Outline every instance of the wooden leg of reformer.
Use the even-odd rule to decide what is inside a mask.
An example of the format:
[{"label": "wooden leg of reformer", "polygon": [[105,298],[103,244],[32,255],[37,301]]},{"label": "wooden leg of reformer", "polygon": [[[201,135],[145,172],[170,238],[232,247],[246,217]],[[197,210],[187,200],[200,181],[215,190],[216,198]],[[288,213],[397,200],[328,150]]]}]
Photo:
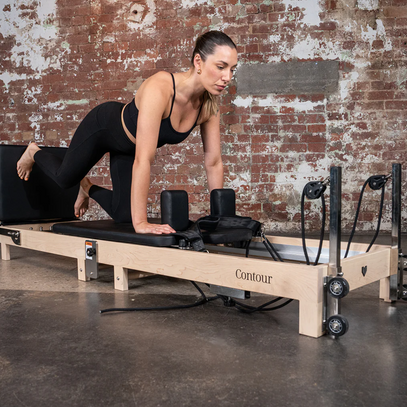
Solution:
[{"label": "wooden leg of reformer", "polygon": [[381,278],[380,283],[379,298],[384,300],[386,302],[392,302],[390,298],[390,277],[387,277],[382,279]]},{"label": "wooden leg of reformer", "polygon": [[114,288],[117,290],[123,291],[127,291],[128,289],[128,269],[120,266],[119,266],[114,265]]},{"label": "wooden leg of reformer", "polygon": [[1,242],[1,259],[4,260],[10,260],[10,245],[9,245],[5,243]]},{"label": "wooden leg of reformer", "polygon": [[78,279],[82,281],[89,281],[90,279],[86,277],[85,260],[86,259],[79,258],[81,259],[77,259],[78,275]]},{"label": "wooden leg of reformer", "polygon": [[305,300],[299,300],[299,332],[300,334],[316,338],[324,335],[323,326],[323,305],[322,301],[318,302],[312,302]]},{"label": "wooden leg of reformer", "polygon": [[384,300],[386,302],[393,302],[391,292],[391,278],[395,278],[398,273],[399,267],[399,250],[397,246],[393,246],[389,253],[390,258],[389,263],[389,274],[394,275],[392,276],[386,277],[380,280],[379,298]]}]

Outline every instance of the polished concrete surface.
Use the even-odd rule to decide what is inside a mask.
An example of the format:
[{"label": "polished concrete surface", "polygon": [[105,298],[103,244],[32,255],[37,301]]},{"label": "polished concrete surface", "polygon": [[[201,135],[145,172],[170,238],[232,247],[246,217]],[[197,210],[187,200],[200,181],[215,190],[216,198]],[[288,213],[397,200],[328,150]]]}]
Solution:
[{"label": "polished concrete surface", "polygon": [[[0,406],[5,407],[57,407],[199,406],[333,406],[380,406],[401,405],[407,398],[406,350],[407,328],[407,302],[388,304],[378,299],[378,282],[352,292],[342,301],[342,313],[349,320],[350,328],[346,335],[336,340],[329,337],[315,339],[298,335],[298,305],[296,301],[279,310],[265,313],[245,314],[224,306],[219,300],[194,308],[177,311],[100,314],[99,310],[111,307],[160,306],[193,303],[200,295],[190,283],[156,276],[132,281],[130,292],[113,292],[112,268],[104,267],[99,280],[85,283],[77,280],[75,260],[12,247],[12,261],[0,261]],[[269,299],[256,294],[248,303],[259,304]]]}]

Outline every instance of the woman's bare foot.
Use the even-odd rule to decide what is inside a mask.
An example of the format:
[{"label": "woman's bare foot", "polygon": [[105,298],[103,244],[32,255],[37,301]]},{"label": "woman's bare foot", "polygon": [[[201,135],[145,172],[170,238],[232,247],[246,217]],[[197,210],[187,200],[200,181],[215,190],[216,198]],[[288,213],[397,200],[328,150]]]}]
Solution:
[{"label": "woman's bare foot", "polygon": [[74,205],[74,213],[76,217],[82,217],[85,213],[87,210],[89,206],[89,190],[92,185],[93,185],[89,180],[89,179],[85,177],[80,183],[80,187],[76,201]]},{"label": "woman's bare foot", "polygon": [[35,163],[34,158],[35,153],[40,150],[36,143],[32,142],[28,146],[18,162],[17,163],[17,171],[19,178],[26,181],[28,180],[34,164]]}]

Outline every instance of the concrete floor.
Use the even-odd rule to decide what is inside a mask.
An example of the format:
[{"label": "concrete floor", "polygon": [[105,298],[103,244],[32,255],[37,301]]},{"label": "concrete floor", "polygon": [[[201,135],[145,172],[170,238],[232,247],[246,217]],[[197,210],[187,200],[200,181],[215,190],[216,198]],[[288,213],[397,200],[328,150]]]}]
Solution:
[{"label": "concrete floor", "polygon": [[[75,260],[12,247],[12,261],[0,261],[0,406],[5,407],[50,407],[205,406],[325,406],[380,406],[401,405],[407,397],[406,364],[407,302],[388,304],[378,299],[378,282],[352,292],[342,301],[342,313],[350,322],[349,333],[337,340],[326,337],[315,339],[298,335],[298,305],[296,301],[277,311],[247,315],[226,307],[219,301],[186,310],[160,312],[100,314],[102,308],[188,304],[193,302],[200,296],[190,283],[163,277],[149,277],[132,282],[130,292],[113,292],[112,269],[103,267],[100,280],[85,283],[77,280]],[[260,304],[269,298],[256,295],[249,302]]]}]

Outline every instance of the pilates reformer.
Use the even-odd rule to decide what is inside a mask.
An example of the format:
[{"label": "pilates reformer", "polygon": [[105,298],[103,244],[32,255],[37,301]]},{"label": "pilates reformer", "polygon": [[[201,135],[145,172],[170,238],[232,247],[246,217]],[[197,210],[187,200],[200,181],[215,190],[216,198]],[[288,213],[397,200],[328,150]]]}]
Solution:
[{"label": "pilates reformer", "polygon": [[[290,299],[299,300],[299,334],[319,337],[326,333],[338,338],[348,330],[348,322],[340,313],[342,299],[349,291],[380,280],[380,298],[388,302],[400,299],[405,295],[403,283],[404,258],[401,252],[401,164],[392,164],[392,246],[373,245],[367,254],[367,244],[352,244],[348,258],[341,258],[347,244],[341,242],[341,167],[332,167],[330,175],[330,241],[319,242],[327,262],[309,266],[303,263],[300,239],[267,235],[251,219],[237,216],[235,212],[235,198],[233,190],[215,190],[211,195],[211,216],[202,223],[201,230],[196,231],[188,213],[188,197],[185,191],[166,191],[162,192],[161,213],[162,221],[169,224],[180,233],[169,235],[150,235],[136,234],[131,224],[115,224],[112,220],[76,221],[72,210],[78,187],[63,192],[35,167],[28,182],[20,180],[15,171],[15,164],[26,147],[20,146],[0,146],[0,189],[1,193],[0,220],[1,260],[10,260],[10,245],[78,259],[78,280],[87,281],[98,277],[98,264],[113,265],[114,289],[128,291],[129,270],[134,270],[141,276],[155,274],[188,280],[209,285],[214,292],[228,298],[244,298],[251,292]],[[318,241],[308,239],[308,249],[311,253],[318,245]],[[222,219],[229,219],[226,228],[218,227],[212,230],[211,222],[222,227]],[[269,257],[274,253],[283,261],[274,261]],[[59,154],[65,154],[65,148],[53,148]],[[45,198],[39,202],[39,195]]]}]

